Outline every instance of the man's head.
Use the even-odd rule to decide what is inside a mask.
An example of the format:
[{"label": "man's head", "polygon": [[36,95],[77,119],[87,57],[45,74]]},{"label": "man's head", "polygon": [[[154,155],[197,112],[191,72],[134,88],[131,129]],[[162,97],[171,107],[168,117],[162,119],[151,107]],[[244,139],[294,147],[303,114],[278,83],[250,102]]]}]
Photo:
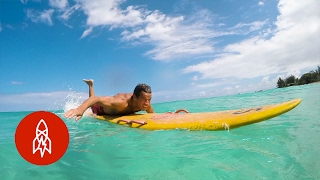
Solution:
[{"label": "man's head", "polygon": [[145,110],[150,106],[150,102],[152,97],[151,87],[146,84],[139,84],[134,88],[133,98],[136,102],[138,106],[141,110]]}]

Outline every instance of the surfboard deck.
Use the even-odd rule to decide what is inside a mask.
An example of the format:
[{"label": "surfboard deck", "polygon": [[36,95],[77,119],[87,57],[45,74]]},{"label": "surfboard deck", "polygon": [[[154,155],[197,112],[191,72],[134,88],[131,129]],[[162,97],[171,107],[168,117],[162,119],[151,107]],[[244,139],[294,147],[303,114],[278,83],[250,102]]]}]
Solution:
[{"label": "surfboard deck", "polygon": [[149,130],[164,130],[177,129],[200,130],[223,130],[235,128],[267,120],[280,115],[289,111],[299,105],[302,99],[295,99],[290,101],[289,101],[278,104],[269,105],[251,108],[214,112],[192,113],[158,113],[136,114],[121,116],[111,116],[107,115],[103,116],[94,116],[94,118],[101,120],[134,128],[137,128]]}]

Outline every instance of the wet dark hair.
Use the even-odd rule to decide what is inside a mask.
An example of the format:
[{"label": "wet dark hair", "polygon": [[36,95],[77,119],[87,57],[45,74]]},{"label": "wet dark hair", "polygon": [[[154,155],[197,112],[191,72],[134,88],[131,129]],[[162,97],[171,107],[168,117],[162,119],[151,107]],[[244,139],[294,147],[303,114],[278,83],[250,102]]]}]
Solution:
[{"label": "wet dark hair", "polygon": [[135,87],[134,91],[134,95],[138,98],[141,92],[142,91],[146,93],[152,93],[151,88],[149,85],[145,84],[139,84]]}]

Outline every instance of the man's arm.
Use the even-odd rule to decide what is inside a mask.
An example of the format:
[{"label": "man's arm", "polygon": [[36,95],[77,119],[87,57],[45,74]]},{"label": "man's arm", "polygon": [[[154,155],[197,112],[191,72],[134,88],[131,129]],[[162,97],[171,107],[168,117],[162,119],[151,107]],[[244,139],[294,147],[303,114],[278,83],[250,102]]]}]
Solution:
[{"label": "man's arm", "polygon": [[112,97],[104,96],[106,97],[97,96],[93,96],[89,98],[84,102],[77,108],[76,109],[72,109],[68,111],[64,114],[64,117],[69,118],[73,118],[75,115],[76,117],[76,121],[80,119],[85,111],[90,107],[96,104],[108,107],[110,107],[112,102]]}]

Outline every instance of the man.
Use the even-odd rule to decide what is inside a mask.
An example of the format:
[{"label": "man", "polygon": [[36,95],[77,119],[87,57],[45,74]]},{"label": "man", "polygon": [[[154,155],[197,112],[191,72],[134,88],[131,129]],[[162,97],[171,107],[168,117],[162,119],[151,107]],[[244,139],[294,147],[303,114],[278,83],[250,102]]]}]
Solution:
[{"label": "man", "polygon": [[84,79],[83,81],[86,82],[89,87],[89,98],[82,104],[78,108],[69,110],[70,111],[65,112],[64,117],[69,118],[77,117],[74,119],[77,121],[82,117],[84,112],[90,107],[91,107],[93,114],[100,115],[121,115],[132,114],[138,111],[144,110],[149,113],[155,113],[150,103],[152,96],[151,91],[151,87],[145,84],[138,84],[135,88],[133,93],[119,93],[112,97],[110,96],[94,96],[93,80],[88,80]]}]

